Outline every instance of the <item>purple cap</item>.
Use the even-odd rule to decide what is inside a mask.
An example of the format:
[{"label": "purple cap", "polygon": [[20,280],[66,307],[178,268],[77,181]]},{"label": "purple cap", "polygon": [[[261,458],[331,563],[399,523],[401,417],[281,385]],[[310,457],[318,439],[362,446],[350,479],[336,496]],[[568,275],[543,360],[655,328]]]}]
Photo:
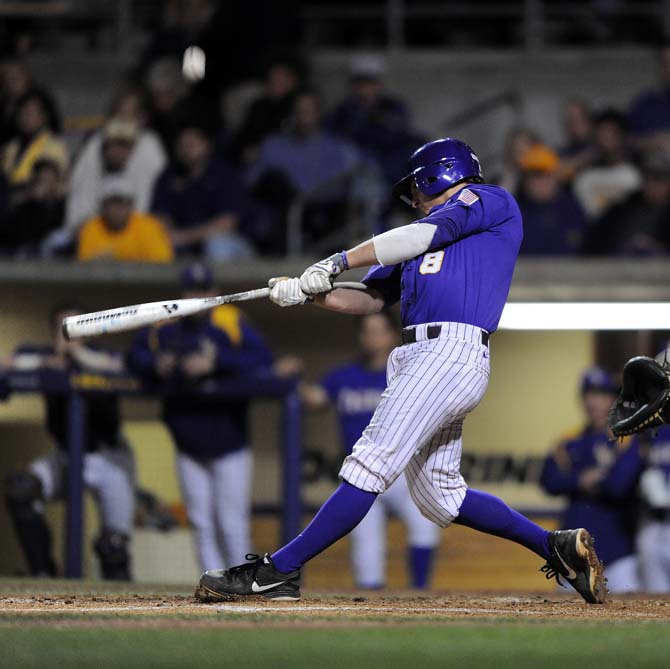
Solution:
[{"label": "purple cap", "polygon": [[605,369],[598,367],[593,367],[588,369],[583,373],[581,381],[581,391],[582,395],[590,391],[609,393],[615,395],[619,393],[619,386],[611,374]]},{"label": "purple cap", "polygon": [[207,290],[213,287],[214,281],[212,270],[203,263],[197,262],[188,265],[183,268],[180,277],[180,283],[182,288],[186,290]]}]

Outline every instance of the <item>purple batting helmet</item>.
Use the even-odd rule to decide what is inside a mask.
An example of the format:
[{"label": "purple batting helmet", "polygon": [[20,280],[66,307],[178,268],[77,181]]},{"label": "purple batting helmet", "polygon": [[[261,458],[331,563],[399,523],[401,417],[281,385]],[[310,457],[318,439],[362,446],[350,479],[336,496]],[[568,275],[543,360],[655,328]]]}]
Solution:
[{"label": "purple batting helmet", "polygon": [[466,179],[479,183],[484,182],[479,160],[471,148],[462,141],[452,138],[444,138],[427,143],[414,152],[409,161],[409,173],[401,180],[394,185],[392,192],[394,196],[399,198],[407,204],[412,204],[411,185],[413,181],[419,190],[426,195],[436,196],[451,187]]}]

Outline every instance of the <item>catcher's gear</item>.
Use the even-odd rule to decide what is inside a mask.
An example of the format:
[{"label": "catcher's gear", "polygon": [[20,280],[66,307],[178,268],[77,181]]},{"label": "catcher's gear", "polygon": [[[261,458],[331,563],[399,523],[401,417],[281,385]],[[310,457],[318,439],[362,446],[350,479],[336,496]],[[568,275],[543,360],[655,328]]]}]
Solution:
[{"label": "catcher's gear", "polygon": [[31,575],[38,577],[56,576],[57,570],[52,556],[51,545],[51,533],[44,517],[43,510],[43,492],[41,480],[31,472],[25,471],[19,471],[10,474],[6,480],[5,489],[5,497],[8,511],[30,570]]},{"label": "catcher's gear", "polygon": [[622,389],[609,413],[608,424],[615,438],[634,434],[650,428],[654,428],[670,421],[670,364],[666,361],[662,365],[650,357],[638,356],[629,360],[624,367]]}]

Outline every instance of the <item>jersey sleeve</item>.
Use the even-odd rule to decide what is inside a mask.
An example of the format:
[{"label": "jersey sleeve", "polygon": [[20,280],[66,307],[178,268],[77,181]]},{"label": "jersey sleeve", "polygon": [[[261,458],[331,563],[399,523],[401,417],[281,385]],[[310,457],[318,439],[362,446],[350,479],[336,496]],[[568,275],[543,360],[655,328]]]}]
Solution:
[{"label": "jersey sleeve", "polygon": [[370,268],[370,269],[362,281],[368,288],[378,291],[382,296],[384,300],[385,306],[390,306],[396,303],[400,300],[401,288],[400,284],[401,272],[401,264],[385,266],[377,265]]},{"label": "jersey sleeve", "polygon": [[467,188],[462,190],[457,199],[422,219],[415,222],[417,224],[428,224],[436,227],[428,249],[430,251],[442,248],[458,240],[483,231],[492,227],[499,221],[500,217],[486,217],[480,195]]},{"label": "jersey sleeve", "polygon": [[571,458],[566,443],[562,441],[545,460],[540,478],[540,485],[549,495],[557,495],[572,494],[578,490],[579,477]]},{"label": "jersey sleeve", "polygon": [[245,321],[240,312],[236,312],[234,316],[235,323],[224,325],[220,322],[214,322],[215,331],[219,333],[216,342],[217,346],[216,369],[217,373],[244,373],[255,372],[261,369],[271,367],[273,360],[273,355],[260,335]]}]

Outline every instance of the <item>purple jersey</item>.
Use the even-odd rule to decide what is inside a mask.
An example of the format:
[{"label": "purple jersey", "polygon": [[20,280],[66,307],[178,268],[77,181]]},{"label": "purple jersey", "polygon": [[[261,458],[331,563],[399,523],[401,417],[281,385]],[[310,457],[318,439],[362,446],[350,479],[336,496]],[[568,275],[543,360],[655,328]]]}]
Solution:
[{"label": "purple jersey", "polygon": [[387,305],[400,301],[403,327],[434,322],[456,322],[474,325],[490,333],[496,330],[508,295],[516,260],[523,236],[521,212],[513,196],[501,187],[484,184],[478,185],[472,184],[461,190],[444,203],[433,208],[428,216],[415,222],[436,225],[428,252],[398,265],[371,268],[363,280],[368,286],[381,292]]},{"label": "purple jersey", "polygon": [[611,494],[615,494],[625,498],[628,503],[637,495],[642,503],[643,511],[650,512],[670,512],[670,426],[664,424],[653,433],[648,432],[638,437],[616,462],[604,483],[608,486]]},{"label": "purple jersey", "polygon": [[[553,495],[566,495],[569,501],[561,522],[561,528],[586,527],[598,540],[598,554],[606,565],[635,552],[634,541],[637,510],[631,501],[633,494],[629,492],[634,485],[629,481],[624,484],[615,482],[616,473],[629,458],[630,451],[637,450],[636,444],[629,439],[621,443],[611,442],[608,433],[594,431],[587,427],[574,438],[562,441],[545,461],[540,482],[545,491]],[[580,475],[594,467],[602,467],[607,473],[594,491],[586,493],[580,486]]]},{"label": "purple jersey", "polygon": [[351,453],[354,445],[368,425],[386,387],[386,370],[371,370],[361,364],[355,363],[332,370],[322,381],[321,384],[336,408],[339,420],[343,444],[346,454]]}]

